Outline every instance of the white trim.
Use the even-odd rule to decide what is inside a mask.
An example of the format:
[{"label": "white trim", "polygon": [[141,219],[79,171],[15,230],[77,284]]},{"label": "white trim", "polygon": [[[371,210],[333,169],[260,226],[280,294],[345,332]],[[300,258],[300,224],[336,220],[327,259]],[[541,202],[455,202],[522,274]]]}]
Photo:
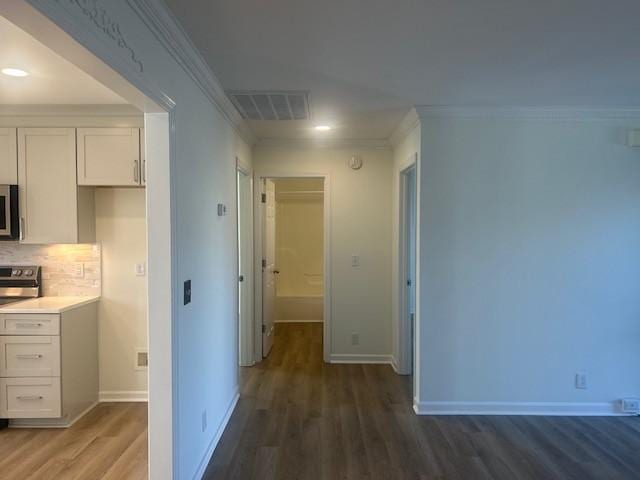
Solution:
[{"label": "white trim", "polygon": [[420,119],[430,118],[453,117],[486,118],[519,118],[537,120],[604,120],[627,119],[640,119],[640,108],[600,108],[578,107],[491,107],[483,106],[469,107],[447,106],[416,106],[415,109]]},{"label": "white trim", "polygon": [[[327,173],[303,172],[294,173],[282,172],[254,172],[254,185],[261,185],[262,179],[271,178],[324,178],[324,198],[323,211],[324,249],[323,253],[324,277],[323,330],[323,358],[326,363],[330,362],[331,346],[331,234],[331,176]],[[254,309],[256,345],[262,345],[262,264],[263,213],[261,205],[261,188],[254,188],[254,288],[255,296]],[[256,348],[256,363],[262,360],[261,348]]]},{"label": "white trim", "polygon": [[37,105],[0,105],[0,116],[29,116],[46,117],[50,116],[61,117],[80,117],[87,116],[91,117],[95,116],[106,117],[128,117],[143,118],[143,112],[131,105],[125,104],[67,105]]},{"label": "white trim", "polygon": [[99,403],[112,402],[148,402],[148,391],[99,391]]},{"label": "white trim", "polygon": [[174,15],[162,2],[146,0],[126,0],[130,7],[134,10],[147,26],[151,32],[177,63],[191,78],[204,94],[250,146],[256,142],[255,136],[227,96],[222,85],[208,64]]},{"label": "white trim", "polygon": [[393,365],[394,360],[392,355],[364,354],[330,354],[330,363],[339,364],[384,364]]},{"label": "white trim", "polygon": [[[10,428],[17,428],[21,429],[26,428],[68,428],[72,426],[88,413],[101,402],[96,401],[74,418],[74,420],[67,424],[60,424],[46,423],[46,420],[54,421],[58,419],[20,419],[10,420],[9,425]],[[12,423],[17,422],[19,423]]]},{"label": "white trim", "polygon": [[558,416],[625,416],[617,410],[615,402],[591,403],[547,402],[469,402],[447,401],[430,401],[420,402],[414,399],[413,407],[416,414],[421,415],[535,415]]},{"label": "white trim", "polygon": [[317,319],[309,320],[311,319],[307,319],[305,320],[275,320],[274,323],[279,323],[283,324],[292,323],[323,323],[323,319]]},{"label": "white trim", "polygon": [[411,108],[402,119],[396,128],[389,137],[390,144],[395,147],[401,143],[420,123],[420,118],[415,108]]},{"label": "white trim", "polygon": [[342,139],[338,138],[320,139],[307,139],[309,138],[290,139],[264,138],[266,139],[259,139],[255,145],[256,148],[275,149],[281,148],[286,149],[298,148],[301,149],[314,149],[323,148],[327,149],[350,148],[361,148],[386,149],[392,147],[387,139]]},{"label": "white trim", "polygon": [[391,358],[391,365],[395,373],[400,375],[402,373],[399,371],[398,362],[395,356],[392,355]]},{"label": "white trim", "polygon": [[202,478],[221,437],[232,415],[240,396],[237,389],[218,428],[213,438],[208,447],[206,452],[193,477],[194,480]]}]

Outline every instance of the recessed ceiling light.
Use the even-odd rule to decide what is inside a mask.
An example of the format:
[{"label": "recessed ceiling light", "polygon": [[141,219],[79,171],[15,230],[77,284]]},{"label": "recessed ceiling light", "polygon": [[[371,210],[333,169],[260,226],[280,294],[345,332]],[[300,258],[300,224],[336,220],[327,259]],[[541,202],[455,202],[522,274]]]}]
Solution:
[{"label": "recessed ceiling light", "polygon": [[25,77],[29,75],[30,74],[26,71],[21,69],[15,68],[4,68],[0,71],[5,75],[6,75],[14,77]]},{"label": "recessed ceiling light", "polygon": [[317,125],[314,127],[316,131],[327,131],[331,130],[331,126],[327,125]]}]

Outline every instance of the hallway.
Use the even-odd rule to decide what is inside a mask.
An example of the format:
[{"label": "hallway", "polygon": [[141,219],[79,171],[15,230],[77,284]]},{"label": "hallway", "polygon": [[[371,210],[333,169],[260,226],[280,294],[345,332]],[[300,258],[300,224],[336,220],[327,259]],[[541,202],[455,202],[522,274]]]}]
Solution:
[{"label": "hallway", "polygon": [[556,417],[463,416],[418,417],[412,412],[410,397],[410,378],[396,375],[388,365],[338,365],[322,363],[322,324],[277,324],[275,344],[269,358],[254,367],[241,369],[241,398],[203,477],[208,480],[229,479],[382,479],[569,479],[632,479],[640,470],[640,419],[625,417],[586,418]]}]

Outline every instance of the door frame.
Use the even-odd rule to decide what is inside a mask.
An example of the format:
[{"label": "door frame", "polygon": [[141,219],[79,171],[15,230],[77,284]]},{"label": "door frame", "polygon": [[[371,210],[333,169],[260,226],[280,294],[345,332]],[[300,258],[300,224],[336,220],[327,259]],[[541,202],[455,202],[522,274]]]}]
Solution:
[{"label": "door frame", "polygon": [[146,204],[147,238],[147,317],[149,364],[148,371],[148,478],[176,478],[178,470],[177,367],[177,328],[174,321],[178,316],[179,294],[181,290],[177,273],[177,224],[173,219],[176,211],[175,182],[177,167],[175,144],[175,102],[149,78],[133,67],[125,57],[113,53],[113,45],[95,34],[95,30],[55,2],[37,2],[37,7],[24,0],[18,0],[0,5],[0,14],[113,91],[143,112],[144,118],[146,157],[154,161],[147,161]]},{"label": "door frame", "polygon": [[[399,345],[398,374],[412,374],[416,376],[417,367],[416,354],[418,345],[417,341],[418,303],[418,235],[418,175],[417,154],[413,154],[407,165],[399,173],[399,217],[398,268],[398,329]],[[413,173],[415,181],[414,192],[416,199],[415,211],[416,247],[414,291],[416,295],[414,311],[413,327],[409,318],[408,311],[407,265],[409,257],[407,231],[408,227],[407,218],[409,210],[407,202],[407,193],[409,173]]]},{"label": "door frame", "polygon": [[[238,157],[236,157],[236,234],[237,258],[240,259],[240,251],[241,247],[240,242],[240,208],[238,178],[239,175],[245,175],[249,183],[250,197],[247,214],[249,218],[248,222],[251,231],[250,240],[246,248],[245,256],[249,258],[249,267],[244,280],[244,287],[247,291],[248,305],[245,305],[244,311],[249,316],[248,320],[241,317],[243,310],[240,306],[241,299],[240,294],[239,276],[240,262],[238,262],[236,274],[238,280],[236,295],[239,310],[237,342],[238,346],[238,360],[240,366],[252,366],[255,362],[255,356],[254,333],[255,328],[254,321],[254,300],[253,285],[254,281],[253,268],[253,229],[254,225],[253,218],[253,176],[250,170],[241,165]],[[245,329],[239,328],[244,323]]]},{"label": "door frame", "polygon": [[[307,172],[303,173],[273,172],[267,172],[254,173],[254,185],[262,185],[262,179],[295,178],[322,178],[324,182],[323,207],[323,261],[324,269],[323,276],[324,280],[323,303],[323,358],[325,363],[330,363],[331,345],[331,216],[331,192],[330,175],[326,173],[315,173]],[[262,187],[254,189],[254,249],[254,316],[255,336],[254,345],[262,345],[262,271],[264,214],[261,201]],[[262,347],[256,347],[254,353],[254,359],[257,363],[262,360]]]}]

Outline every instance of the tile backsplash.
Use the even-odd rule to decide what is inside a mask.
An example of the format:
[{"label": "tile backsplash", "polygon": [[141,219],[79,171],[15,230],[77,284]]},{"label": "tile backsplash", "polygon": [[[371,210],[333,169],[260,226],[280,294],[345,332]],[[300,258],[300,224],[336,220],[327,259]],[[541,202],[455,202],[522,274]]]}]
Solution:
[{"label": "tile backsplash", "polygon": [[42,267],[43,296],[92,296],[101,294],[101,249],[99,244],[85,244],[27,245],[10,242],[0,242],[0,265],[38,265]]}]

